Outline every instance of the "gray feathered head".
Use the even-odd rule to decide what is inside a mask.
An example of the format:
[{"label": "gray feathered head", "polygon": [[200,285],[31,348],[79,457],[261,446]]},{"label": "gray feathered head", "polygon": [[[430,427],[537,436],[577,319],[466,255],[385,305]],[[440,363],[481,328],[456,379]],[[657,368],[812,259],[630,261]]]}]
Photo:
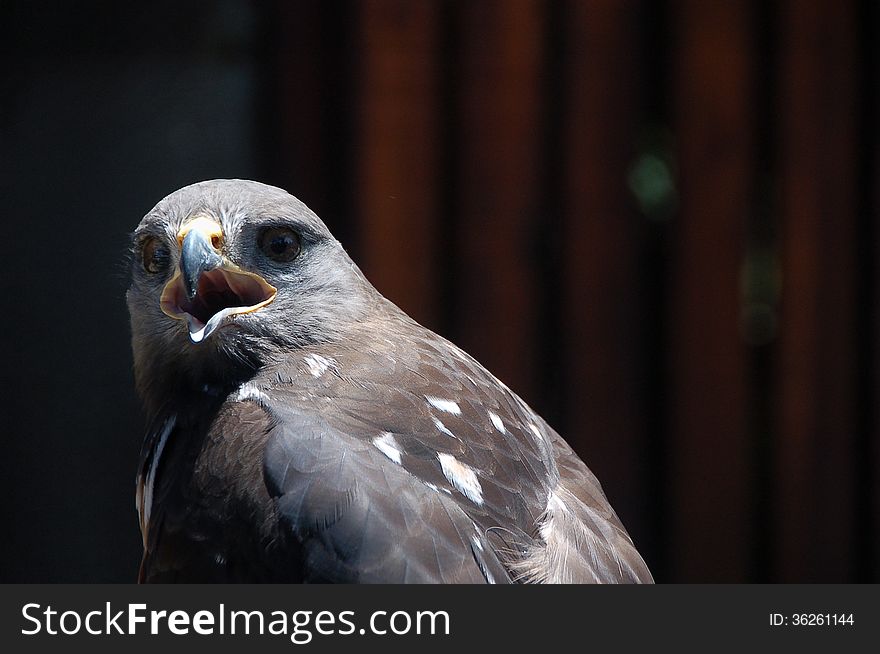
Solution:
[{"label": "gray feathered head", "polygon": [[251,181],[213,180],[186,186],[163,199],[143,219],[133,234],[132,281],[126,297],[131,317],[135,372],[139,391],[149,405],[152,384],[166,388],[194,381],[240,375],[261,365],[275,349],[332,340],[348,325],[360,320],[383,301],[320,219],[300,201],[281,189]]}]

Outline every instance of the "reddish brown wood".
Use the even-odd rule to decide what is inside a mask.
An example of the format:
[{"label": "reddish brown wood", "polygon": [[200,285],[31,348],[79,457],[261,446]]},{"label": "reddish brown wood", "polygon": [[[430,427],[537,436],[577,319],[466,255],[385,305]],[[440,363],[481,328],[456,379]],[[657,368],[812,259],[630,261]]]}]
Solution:
[{"label": "reddish brown wood", "polygon": [[458,341],[527,400],[535,396],[534,364],[537,346],[535,324],[545,317],[535,315],[538,272],[533,240],[535,224],[539,214],[540,142],[541,3],[534,0],[491,0],[461,4],[461,47],[459,124],[461,129],[458,168],[458,244],[461,261],[443,263],[458,266],[455,294]]},{"label": "reddish brown wood", "polygon": [[638,126],[637,58],[638,20],[635,4],[608,0],[589,3],[573,0],[565,4],[565,124],[563,132],[564,161],[563,310],[565,383],[568,397],[566,437],[602,481],[606,492],[636,541],[646,526],[645,445],[646,429],[642,390],[644,373],[639,304],[639,254],[644,226],[627,188],[627,171],[634,161]]},{"label": "reddish brown wood", "polygon": [[744,252],[745,222],[750,207],[751,169],[754,164],[751,38],[751,17],[748,3],[712,2],[685,0],[675,3],[677,36],[675,122],[679,146],[681,204],[672,256],[670,333],[671,415],[670,432],[671,526],[669,546],[672,579],[678,582],[741,581],[748,578],[751,519],[749,512],[749,444],[746,431],[745,352],[738,328],[741,302],[739,281]]},{"label": "reddish brown wood", "polygon": [[438,58],[439,7],[437,3],[402,0],[379,0],[359,3],[362,52],[359,57],[360,93],[357,204],[359,210],[363,269],[374,285],[416,319],[430,327],[436,327],[438,315],[437,255],[443,245],[438,210],[439,69]]},{"label": "reddish brown wood", "polygon": [[847,581],[853,571],[853,511],[855,399],[854,347],[855,271],[855,191],[854,18],[851,3],[821,0],[783,3],[780,107],[783,127],[780,154],[783,232],[783,283],[781,337],[777,389],[780,404],[777,466],[778,498],[776,506],[779,537],[775,563],[781,581]]}]

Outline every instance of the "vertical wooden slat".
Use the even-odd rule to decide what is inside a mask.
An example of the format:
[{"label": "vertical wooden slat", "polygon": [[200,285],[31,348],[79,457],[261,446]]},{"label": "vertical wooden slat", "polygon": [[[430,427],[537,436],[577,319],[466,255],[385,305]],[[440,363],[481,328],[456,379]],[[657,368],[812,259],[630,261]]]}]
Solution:
[{"label": "vertical wooden slat", "polygon": [[457,185],[459,193],[457,222],[460,259],[455,292],[457,341],[528,401],[535,396],[534,366],[535,356],[536,295],[537,263],[533,245],[534,221],[538,211],[539,181],[541,26],[540,3],[535,0],[490,1],[461,3],[459,114],[460,137]]},{"label": "vertical wooden slat", "polygon": [[776,554],[778,573],[781,581],[848,581],[853,570],[854,388],[855,199],[854,168],[854,17],[851,3],[819,0],[807,2],[785,2],[782,15],[781,113],[784,126],[780,153],[783,232],[783,291],[778,383],[780,403],[777,469],[778,489],[777,518],[779,538]]},{"label": "vertical wooden slat", "polygon": [[869,247],[873,263],[868,268],[874,276],[869,286],[873,291],[871,318],[868,326],[873,345],[868,413],[870,424],[868,435],[868,482],[871,488],[871,499],[866,503],[870,514],[867,518],[858,516],[871,521],[867,534],[871,541],[868,545],[868,565],[871,578],[861,580],[880,584],[880,345],[876,336],[880,331],[880,127],[877,123],[876,111],[880,111],[880,44],[877,39],[880,34],[880,9],[874,4],[865,4],[872,9],[862,19],[867,21],[862,34],[871,55],[867,64],[870,74],[865,76],[863,83],[872,84],[870,108],[875,112],[864,117],[873,125],[873,140],[866,146],[871,148],[873,179],[866,180],[869,189],[870,219],[873,225],[873,241]]},{"label": "vertical wooden slat", "polygon": [[739,331],[740,293],[739,280],[744,248],[745,218],[749,209],[753,147],[751,32],[748,4],[718,1],[686,0],[675,3],[678,48],[676,64],[676,125],[679,147],[681,201],[679,220],[675,227],[671,285],[670,364],[671,537],[668,548],[674,581],[741,581],[747,578],[749,565],[750,519],[748,512],[748,447],[746,429],[745,354]]},{"label": "vertical wooden slat", "polygon": [[639,253],[643,228],[627,188],[627,168],[632,164],[638,129],[637,57],[638,17],[635,4],[606,0],[589,3],[573,0],[565,4],[565,85],[564,172],[563,295],[564,355],[567,420],[565,437],[596,473],[619,514],[638,544],[646,525],[646,490],[644,482],[646,424],[642,393],[643,358],[639,306]]},{"label": "vertical wooden slat", "polygon": [[358,197],[363,269],[380,291],[423,324],[436,328],[438,319],[436,253],[441,248],[437,206],[439,82],[438,57],[439,7],[437,3],[402,0],[380,0],[359,3],[362,51],[360,58],[360,106],[358,162]]},{"label": "vertical wooden slat", "polygon": [[321,44],[321,0],[304,0],[298,3],[276,2],[273,6],[278,22],[277,79],[273,81],[277,88],[277,106],[279,130],[274,163],[280,183],[322,215],[330,205],[331,186],[326,174],[327,145],[323,139],[327,100],[323,78],[328,72]]},{"label": "vertical wooden slat", "polygon": [[861,274],[871,276],[861,280],[860,301],[867,303],[860,314],[863,320],[860,343],[864,350],[859,352],[863,373],[858,380],[867,386],[860,389],[863,442],[859,455],[866,457],[861,463],[862,491],[867,496],[858,500],[862,556],[859,582],[880,583],[880,344],[877,337],[880,332],[880,122],[880,40],[880,5],[867,1],[860,4],[858,14],[859,52],[861,73],[859,77],[860,121],[859,147],[861,151],[859,176],[862,218],[858,237],[862,246],[858,251]]},{"label": "vertical wooden slat", "polygon": [[265,181],[281,185],[302,200],[321,217],[332,231],[357,259],[359,250],[353,223],[352,199],[354,194],[353,148],[354,64],[353,59],[355,32],[351,0],[301,0],[295,3],[276,0],[270,5],[272,22],[268,31],[276,36],[277,45],[268,56],[270,66],[264,74],[272,75],[271,85],[276,95],[269,104],[267,126],[262,128],[265,149],[271,152],[272,173]]}]

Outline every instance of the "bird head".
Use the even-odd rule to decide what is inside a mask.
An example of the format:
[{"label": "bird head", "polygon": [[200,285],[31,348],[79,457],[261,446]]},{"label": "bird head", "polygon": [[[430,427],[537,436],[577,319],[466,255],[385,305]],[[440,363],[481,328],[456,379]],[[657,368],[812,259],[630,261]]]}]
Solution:
[{"label": "bird head", "polygon": [[267,362],[274,351],[332,340],[363,318],[381,300],[321,220],[301,202],[281,189],[250,181],[216,180],[187,186],[166,197],[144,217],[132,236],[131,284],[126,296],[131,319],[135,373],[139,391],[148,403],[159,387],[177,387],[186,383],[232,382]]}]

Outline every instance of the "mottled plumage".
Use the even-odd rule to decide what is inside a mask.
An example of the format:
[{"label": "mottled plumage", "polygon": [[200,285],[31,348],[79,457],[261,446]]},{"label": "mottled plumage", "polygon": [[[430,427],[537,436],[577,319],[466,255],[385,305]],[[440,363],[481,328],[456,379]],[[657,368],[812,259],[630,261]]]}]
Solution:
[{"label": "mottled plumage", "polygon": [[[529,582],[650,582],[651,576],[592,474],[568,446],[529,406],[464,351],[419,325],[379,294],[365,279],[321,221],[300,202],[280,189],[245,181],[211,181],[187,187],[169,196],[144,218],[134,235],[133,279],[129,294],[137,385],[152,422],[143,450],[137,497],[144,543],[142,581],[258,581],[488,583]],[[301,248],[290,262],[273,260],[281,241],[268,241],[281,227],[298,233]],[[259,308],[224,317],[216,331],[208,313],[260,301]],[[182,252],[199,251],[203,274],[181,259]],[[201,216],[200,233],[188,236],[187,226]],[[177,273],[198,292],[189,300]]]}]

